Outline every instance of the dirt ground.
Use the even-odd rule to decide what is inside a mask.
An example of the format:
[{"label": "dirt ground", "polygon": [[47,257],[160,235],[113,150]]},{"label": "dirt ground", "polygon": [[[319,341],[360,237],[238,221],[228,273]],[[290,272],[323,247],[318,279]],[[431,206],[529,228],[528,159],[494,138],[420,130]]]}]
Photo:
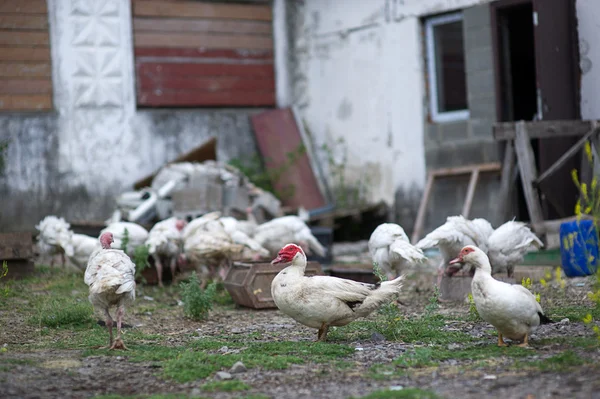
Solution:
[{"label": "dirt ground", "polygon": [[[468,318],[468,303],[440,303],[429,311],[444,318],[443,332],[463,332],[470,340],[451,342],[399,338],[393,342],[368,327],[359,334],[349,326],[333,332],[331,344],[353,348],[352,353],[342,357],[343,367],[336,361],[313,362],[310,357],[279,370],[263,368],[259,365],[230,377],[247,385],[243,391],[209,390],[206,384],[215,381],[216,372],[205,378],[182,382],[164,376],[164,362],[134,359],[144,344],[156,345],[156,350],[181,347],[205,340],[223,341],[223,347],[206,350],[215,355],[224,356],[244,350],[243,345],[277,342],[305,344],[316,339],[316,331],[300,325],[277,310],[255,311],[228,304],[216,306],[206,321],[192,321],[184,316],[176,287],[159,288],[139,286],[137,302],[127,311],[125,321],[132,327],[125,330],[125,341],[131,350],[110,353],[91,349],[91,342],[109,339],[104,329],[92,326],[87,328],[43,327],[31,318],[49,310],[39,305],[55,275],[11,288],[20,291],[0,299],[0,398],[86,398],[100,396],[107,398],[133,397],[278,398],[360,398],[377,391],[389,390],[371,398],[408,398],[431,397],[472,399],[491,398],[600,398],[600,349],[591,327],[577,319],[592,305],[585,297],[590,290],[592,278],[567,280],[565,288],[535,284],[533,289],[542,292],[542,303],[556,323],[540,327],[531,339],[532,348],[518,359],[503,355],[521,348],[496,348],[496,333],[489,324]],[[400,301],[402,320],[418,319],[431,304],[433,273],[420,273],[408,280]],[[445,358],[431,364],[425,359],[419,362],[408,356],[417,350],[421,353],[427,349],[457,353],[454,358]],[[73,298],[85,298],[84,285],[61,283],[61,289],[69,289]],[[230,349],[227,345],[229,341],[238,343]],[[465,351],[479,354],[470,358]],[[494,353],[480,357],[488,349]],[[410,387],[424,390],[416,394]],[[60,306],[60,300],[50,306]],[[406,358],[408,363],[397,362]]]}]

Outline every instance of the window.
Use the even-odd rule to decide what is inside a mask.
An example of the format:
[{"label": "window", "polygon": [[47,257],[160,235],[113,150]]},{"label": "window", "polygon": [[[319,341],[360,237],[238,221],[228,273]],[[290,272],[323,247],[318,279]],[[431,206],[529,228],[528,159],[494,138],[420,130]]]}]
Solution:
[{"label": "window", "polygon": [[469,115],[466,88],[466,79],[464,49],[461,13],[454,13],[430,18],[425,21],[429,92],[430,98],[430,109],[431,117],[434,122],[443,122],[467,119]]},{"label": "window", "polygon": [[272,27],[272,13],[270,3],[187,1],[183,0],[163,1],[133,0],[133,28],[136,74],[137,103],[139,107],[224,107],[274,106],[275,102]]},{"label": "window", "polygon": [[46,0],[34,0],[26,2],[22,0],[0,0],[0,111],[39,111],[52,109],[52,85],[48,17]]}]

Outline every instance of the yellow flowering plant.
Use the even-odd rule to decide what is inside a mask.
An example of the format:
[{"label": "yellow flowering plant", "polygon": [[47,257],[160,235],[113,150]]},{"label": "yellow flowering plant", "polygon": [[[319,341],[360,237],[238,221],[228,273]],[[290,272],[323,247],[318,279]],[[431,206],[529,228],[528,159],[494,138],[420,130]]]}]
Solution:
[{"label": "yellow flowering plant", "polygon": [[[589,184],[580,181],[577,169],[571,171],[572,180],[580,193],[580,197],[577,202],[575,208],[575,213],[578,222],[585,216],[587,219],[591,219],[595,228],[595,236],[590,234],[584,236],[591,236],[586,243],[598,246],[599,241],[600,223],[600,188],[598,182],[599,177],[595,173]],[[588,294],[589,299],[595,303],[596,313],[600,310],[600,267],[598,267],[598,261],[587,249],[584,244],[585,256],[588,270],[592,270],[596,267],[596,279],[593,285],[592,292]],[[570,249],[572,255],[576,235],[581,232],[582,226],[578,223],[578,230],[563,237],[562,244],[565,249]],[[594,165],[594,155],[591,144],[588,140],[584,147],[584,152],[588,162],[592,165],[592,170]],[[590,313],[585,316],[583,320],[587,325],[593,322],[593,315]],[[596,324],[592,328],[600,340],[600,329]],[[565,281],[560,280],[561,286]]]}]

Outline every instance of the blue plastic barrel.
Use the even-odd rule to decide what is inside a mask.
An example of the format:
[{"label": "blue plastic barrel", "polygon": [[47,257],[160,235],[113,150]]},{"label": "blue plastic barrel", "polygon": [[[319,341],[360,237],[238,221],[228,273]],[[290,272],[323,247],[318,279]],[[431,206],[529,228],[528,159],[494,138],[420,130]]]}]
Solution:
[{"label": "blue plastic barrel", "polygon": [[567,277],[573,277],[591,275],[595,273],[598,267],[598,258],[599,252],[598,237],[596,229],[592,220],[582,220],[562,223],[560,227],[560,244],[562,267]]}]

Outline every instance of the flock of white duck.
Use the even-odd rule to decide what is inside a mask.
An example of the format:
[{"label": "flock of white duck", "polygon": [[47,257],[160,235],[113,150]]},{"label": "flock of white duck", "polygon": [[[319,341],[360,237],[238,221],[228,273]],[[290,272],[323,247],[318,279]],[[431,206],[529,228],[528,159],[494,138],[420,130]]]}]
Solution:
[{"label": "flock of white duck", "polygon": [[[504,337],[527,344],[530,332],[541,324],[550,322],[532,293],[520,285],[498,281],[491,275],[504,272],[511,276],[515,267],[527,253],[544,245],[523,222],[509,221],[495,229],[484,219],[469,220],[461,216],[448,217],[446,223],[433,231],[413,246],[401,226],[389,222],[378,226],[371,235],[368,245],[372,260],[388,275],[388,281],[370,284],[329,276],[305,276],[306,252],[325,256],[325,250],[302,219],[296,216],[284,216],[259,225],[250,217],[244,221],[221,216],[219,212],[213,212],[188,222],[173,217],[158,223],[149,231],[137,224],[128,222],[112,223],[101,231],[99,239],[74,233],[62,218],[48,216],[38,224],[38,250],[45,254],[60,254],[85,271],[84,281],[89,287],[89,298],[94,307],[105,314],[110,336],[110,349],[126,349],[121,337],[121,325],[125,307],[135,299],[135,266],[130,257],[138,246],[145,245],[153,258],[161,287],[163,265],[168,264],[173,276],[179,263],[190,262],[207,278],[223,278],[230,261],[238,259],[263,259],[276,256],[272,264],[289,264],[272,281],[271,292],[275,303],[281,311],[303,325],[318,329],[318,340],[326,340],[329,326],[343,326],[358,318],[367,316],[383,304],[394,299],[401,289],[404,276],[399,274],[408,266],[419,264],[427,259],[422,250],[437,247],[442,255],[438,276],[438,283],[444,273],[452,277],[467,264],[473,277],[471,289],[479,315],[498,330],[498,345],[504,346]],[[110,307],[116,307],[117,337],[113,340],[113,320],[109,312]]]}]

